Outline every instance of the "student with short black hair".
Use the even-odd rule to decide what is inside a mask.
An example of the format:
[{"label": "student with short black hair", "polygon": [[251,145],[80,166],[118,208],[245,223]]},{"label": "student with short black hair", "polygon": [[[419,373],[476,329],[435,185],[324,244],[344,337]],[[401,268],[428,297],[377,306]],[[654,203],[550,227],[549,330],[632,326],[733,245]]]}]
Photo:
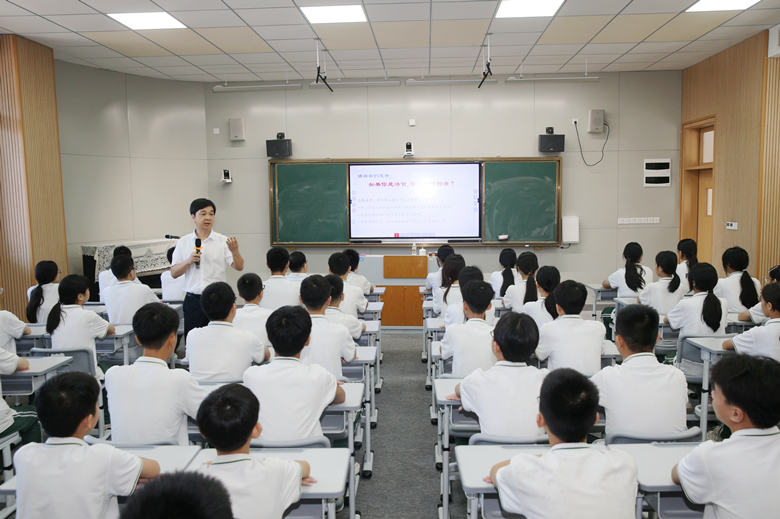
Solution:
[{"label": "student with short black hair", "polygon": [[461,292],[464,300],[462,304],[467,320],[465,324],[453,323],[446,332],[441,343],[441,351],[442,359],[452,358],[452,374],[464,377],[479,369],[489,370],[497,361],[492,349],[493,339],[491,335],[493,327],[485,322],[485,312],[490,307],[494,293],[490,284],[484,281],[471,281],[462,287]]},{"label": "student with short black hair", "polygon": [[433,293],[433,310],[436,315],[445,315],[449,306],[455,304],[461,304],[463,300],[458,279],[461,270],[466,267],[465,259],[459,254],[452,254],[447,257],[442,268],[442,285]]},{"label": "student with short black hair", "polygon": [[343,292],[344,298],[339,307],[345,313],[357,319],[359,313],[364,313],[368,305],[368,301],[363,293],[362,289],[349,283],[347,279],[351,268],[350,260],[347,254],[338,252],[331,255],[328,261],[329,273],[340,277],[344,282]]},{"label": "student with short black hair", "polygon": [[245,300],[244,306],[236,311],[236,314],[233,320],[233,325],[238,329],[250,332],[260,339],[265,346],[269,345],[266,329],[266,322],[272,311],[259,305],[264,296],[264,286],[260,276],[254,273],[248,273],[241,276],[237,283],[238,294]]},{"label": "student with short black hair", "polygon": [[643,254],[643,250],[640,244],[636,242],[631,242],[625,245],[623,253],[623,257],[626,261],[625,266],[619,269],[609,276],[602,284],[603,288],[608,288],[617,289],[617,293],[618,297],[638,297],[643,288],[649,283],[653,281],[653,273],[651,269],[641,264]]},{"label": "student with short black hair", "polygon": [[653,308],[660,314],[664,315],[670,311],[684,296],[686,287],[682,285],[681,280],[676,271],[677,265],[677,257],[673,251],[662,251],[657,254],[655,259],[656,265],[656,271],[659,281],[647,283],[643,290],[639,293],[638,302]]},{"label": "student with short black hair", "polygon": [[600,405],[605,408],[607,433],[617,431],[637,434],[666,435],[687,430],[686,407],[688,402],[687,385],[684,373],[675,367],[659,363],[653,352],[655,345],[659,338],[659,315],[653,308],[639,304],[627,306],[617,313],[615,325],[617,350],[624,359],[622,364],[606,367],[590,378],[599,389]]},{"label": "student with short black hair", "polygon": [[711,391],[713,409],[718,419],[731,430],[731,436],[721,442],[706,441],[695,448],[672,469],[672,480],[681,486],[687,498],[693,502],[705,505],[704,517],[762,518],[775,517],[780,506],[780,493],[773,491],[774,483],[780,479],[780,432],[777,425],[780,421],[780,363],[772,359],[747,355],[726,356],[712,366],[711,381],[714,387]]},{"label": "student with short black hair", "polygon": [[350,271],[347,275],[346,282],[361,289],[364,295],[368,295],[374,291],[374,288],[371,282],[363,276],[357,273],[361,259],[360,258],[360,254],[355,249],[345,249],[343,252],[348,256],[350,263]]},{"label": "student with short black hair", "polygon": [[554,290],[560,283],[560,273],[556,267],[552,266],[543,266],[538,270],[535,281],[539,296],[536,301],[530,301],[526,303],[517,311],[531,316],[539,328],[543,325],[556,319],[558,315],[555,301]]},{"label": "student with short black hair", "polygon": [[[739,314],[739,320],[741,321],[752,322],[757,325],[761,325],[767,321],[768,317],[764,315],[761,302],[759,302],[748,310]],[[775,284],[780,283],[780,265],[776,265],[769,270],[766,278],[765,276],[765,282],[768,284]]]},{"label": "student with short black hair", "polygon": [[717,271],[710,263],[698,263],[690,267],[688,278],[690,286],[694,293],[692,297],[682,299],[664,318],[664,322],[670,324],[672,328],[678,330],[681,336],[693,336],[724,335],[726,330],[728,310],[728,303],[726,299],[716,296],[714,290],[718,282]]},{"label": "student with short black hair", "polygon": [[307,259],[304,253],[300,251],[294,251],[289,254],[289,271],[285,273],[285,277],[290,281],[298,284],[309,275],[307,273],[308,268]]},{"label": "student with short black hair", "polygon": [[746,250],[740,247],[731,247],[722,254],[722,265],[727,277],[719,279],[714,291],[715,295],[728,300],[728,312],[741,313],[756,305],[759,301],[761,286],[760,282],[755,278],[751,277],[747,270],[749,263],[749,256]]},{"label": "student with short black hair", "polygon": [[[98,274],[99,297],[100,303],[104,302],[104,294],[105,290],[115,285],[118,281],[110,267],[108,269],[103,271]],[[126,256],[132,258],[132,252],[127,246],[121,245],[114,248],[112,259],[122,256]],[[141,280],[135,280],[134,283],[141,284]]]},{"label": "student with short black hair", "polygon": [[14,466],[16,470],[16,518],[23,519],[50,517],[76,517],[88,519],[115,519],[119,517],[117,497],[132,494],[140,478],[153,478],[161,472],[157,461],[138,457],[107,444],[101,443],[91,446],[82,440],[97,424],[99,415],[98,400],[100,386],[94,378],[83,372],[66,372],[47,380],[37,392],[35,402],[41,425],[49,437],[45,444],[31,443],[20,448],[14,455]]},{"label": "student with short black hair", "polygon": [[616,449],[608,449],[586,443],[587,434],[598,419],[599,394],[593,383],[580,373],[571,369],[563,368],[549,372],[541,386],[537,424],[548,432],[551,449],[540,456],[522,453],[492,467],[489,481],[498,488],[502,508],[510,512],[540,519],[575,517],[583,519],[624,519],[635,515],[637,488],[637,466],[629,454]]},{"label": "student with short black hair", "polygon": [[181,369],[169,369],[168,362],[174,353],[178,341],[177,333],[180,323],[179,314],[167,305],[158,302],[144,305],[135,313],[132,322],[136,340],[143,348],[143,355],[130,365],[113,366],[106,372],[105,381],[111,425],[112,440],[121,443],[144,443],[163,440],[174,440],[180,445],[189,445],[187,417],[195,419],[199,405],[208,393],[193,377],[188,371]]},{"label": "student with short black hair", "polygon": [[343,403],[346,395],[335,376],[319,365],[304,365],[300,359],[302,350],[310,344],[312,321],[308,313],[299,306],[286,306],[273,311],[266,324],[268,336],[277,356],[267,365],[250,367],[244,373],[243,382],[256,396],[260,404],[258,422],[264,425],[259,438],[268,441],[275,441],[301,439],[322,435],[322,430],[319,419],[326,407],[332,403]]},{"label": "student with short black hair", "polygon": [[534,253],[529,251],[525,251],[518,256],[516,264],[518,276],[514,285],[508,287],[503,297],[503,304],[506,308],[517,309],[529,302],[538,300],[537,288],[535,280],[535,275],[539,268],[538,259]]},{"label": "student with short black hair", "polygon": [[722,345],[723,349],[734,350],[738,353],[759,356],[764,356],[780,361],[780,284],[770,283],[763,288],[760,303],[764,313],[768,320],[763,323],[725,341]]},{"label": "student with short black hair", "polygon": [[210,321],[206,327],[193,329],[187,337],[186,348],[190,374],[199,382],[224,382],[241,380],[244,371],[254,363],[260,364],[270,358],[270,353],[259,338],[247,331],[238,329],[232,324],[236,313],[235,294],[230,286],[224,282],[216,282],[208,286],[203,292],[200,301],[204,313]]},{"label": "student with short black hair", "polygon": [[192,471],[163,474],[144,485],[128,499],[121,512],[120,519],[234,519],[230,497],[224,485],[217,479]]},{"label": "student with short black hair", "polygon": [[[447,330],[453,322],[463,324],[468,320],[465,315],[463,304],[452,304],[448,306],[444,315],[444,326]],[[484,281],[484,276],[481,270],[475,266],[467,266],[462,269],[458,275],[458,286],[461,287],[471,281]],[[485,322],[493,327],[497,321],[491,301],[491,305],[485,310]]]},{"label": "student with short black hair", "polygon": [[690,287],[688,283],[688,276],[689,268],[698,263],[697,252],[697,243],[693,239],[687,238],[679,241],[677,245],[677,254],[679,261],[679,263],[676,268],[676,273],[680,278],[683,289],[686,294],[690,291]]},{"label": "student with short black hair", "polygon": [[290,261],[290,254],[284,247],[272,247],[266,253],[267,266],[271,272],[271,276],[265,282],[263,299],[257,304],[261,307],[273,311],[283,306],[298,304],[300,285],[290,280],[285,277]]},{"label": "student with short black hair", "polygon": [[365,323],[352,316],[345,313],[340,309],[341,304],[344,300],[344,294],[343,292],[345,283],[340,277],[333,274],[325,275],[325,280],[330,284],[331,288],[330,297],[330,302],[325,311],[326,318],[332,323],[340,324],[346,327],[352,338],[356,340],[360,338],[362,334],[366,329]]},{"label": "student with short black hair", "polygon": [[54,261],[44,260],[36,264],[35,271],[35,277],[38,284],[29,288],[27,292],[28,300],[28,304],[26,308],[26,318],[29,323],[41,323],[45,322],[51,309],[56,303],[58,299],[58,286],[60,274],[60,270]]},{"label": "student with short black hair", "polygon": [[493,272],[488,280],[497,296],[503,298],[508,288],[516,283],[518,274],[515,270],[515,266],[517,261],[517,255],[513,248],[504,248],[499,255],[499,263],[503,270]]},{"label": "student with short black hair", "polygon": [[[172,277],[170,269],[168,269],[160,274],[162,294],[162,300],[168,302],[176,301],[179,302],[183,302],[186,296],[186,277],[182,276],[175,279]],[[173,263],[173,254],[175,250],[175,247],[170,247],[166,253],[168,261],[172,266]]]},{"label": "student with short black hair", "polygon": [[118,281],[116,284],[102,291],[108,315],[109,322],[117,324],[130,324],[136,311],[145,304],[159,302],[159,299],[149,286],[133,282],[137,279],[135,263],[131,256],[118,256],[111,261],[111,269]]},{"label": "student with short black hair", "polygon": [[310,477],[310,467],[307,461],[287,461],[271,456],[255,457],[250,454],[250,441],[260,436],[262,427],[257,418],[260,410],[259,402],[250,389],[239,384],[228,384],[217,389],[208,395],[201,405],[197,415],[197,423],[202,436],[217,450],[216,458],[195,468],[198,473],[213,477],[222,482],[229,492],[233,513],[237,518],[279,519],[290,505],[301,499],[301,484],[310,485],[317,481]]},{"label": "student with short black hair", "polygon": [[425,288],[435,294],[438,288],[442,286],[443,282],[442,275],[443,265],[447,257],[454,253],[454,249],[448,244],[444,244],[439,247],[435,256],[438,266],[438,270],[430,273],[427,275]]}]

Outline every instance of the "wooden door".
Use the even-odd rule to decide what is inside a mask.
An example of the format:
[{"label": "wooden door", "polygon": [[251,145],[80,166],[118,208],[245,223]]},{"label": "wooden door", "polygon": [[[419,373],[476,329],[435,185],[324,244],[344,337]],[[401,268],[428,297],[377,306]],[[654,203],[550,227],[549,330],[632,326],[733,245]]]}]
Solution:
[{"label": "wooden door", "polygon": [[713,221],[714,186],[712,169],[703,169],[698,171],[698,210],[697,233],[698,259],[703,262],[712,263]]},{"label": "wooden door", "polygon": [[419,286],[415,285],[403,285],[401,286],[386,286],[386,292],[382,299],[385,304],[382,313],[382,326],[422,326],[423,322],[422,303],[423,297],[419,292]]}]

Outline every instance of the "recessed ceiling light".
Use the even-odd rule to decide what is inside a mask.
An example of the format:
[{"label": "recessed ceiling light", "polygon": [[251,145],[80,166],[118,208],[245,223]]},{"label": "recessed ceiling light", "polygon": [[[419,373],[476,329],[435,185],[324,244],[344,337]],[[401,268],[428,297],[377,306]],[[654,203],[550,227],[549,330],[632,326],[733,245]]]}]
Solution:
[{"label": "recessed ceiling light", "polygon": [[564,0],[503,0],[500,5],[495,18],[543,17],[554,16]]},{"label": "recessed ceiling light", "polygon": [[699,0],[698,2],[689,8],[686,12],[701,12],[724,11],[731,11],[744,10],[756,4],[759,0]]},{"label": "recessed ceiling light", "polygon": [[151,12],[147,13],[127,13],[107,14],[112,18],[133,30],[158,29],[170,29],[187,28],[183,24],[165,12]]},{"label": "recessed ceiling light", "polygon": [[346,5],[344,6],[326,6],[304,7],[300,8],[308,20],[312,24],[339,23],[367,22],[365,14],[361,5]]}]

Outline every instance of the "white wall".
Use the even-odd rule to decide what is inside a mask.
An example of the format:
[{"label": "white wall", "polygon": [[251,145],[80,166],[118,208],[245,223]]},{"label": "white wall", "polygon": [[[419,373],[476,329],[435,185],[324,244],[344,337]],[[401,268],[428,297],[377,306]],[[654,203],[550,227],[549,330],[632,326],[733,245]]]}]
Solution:
[{"label": "white wall", "polygon": [[[188,205],[192,198],[206,195],[217,203],[217,231],[237,236],[249,270],[267,275],[264,257],[270,238],[268,171],[265,142],[283,131],[292,140],[295,159],[352,158],[400,158],[405,141],[413,141],[416,157],[537,157],[538,137],[549,126],[566,135],[566,150],[563,154],[563,214],[580,216],[580,243],[565,250],[547,248],[536,252],[542,264],[554,264],[567,276],[591,283],[604,279],[622,263],[620,257],[624,244],[635,239],[643,245],[648,266],[659,250],[674,250],[677,241],[679,177],[674,173],[672,188],[642,188],[642,167],[644,158],[672,158],[672,172],[678,171],[681,106],[681,71],[604,73],[598,83],[505,83],[463,86],[389,87],[311,90],[225,93],[212,94],[211,84],[186,83],[135,77],[57,62],[57,79],[69,243],[158,236],[165,233],[183,234],[190,230]],[[583,164],[571,120],[577,117],[584,126],[589,108],[604,108],[613,125],[604,160],[592,169]],[[113,215],[120,206],[127,219],[113,217],[94,222],[94,212],[80,213],[100,193],[116,193],[125,178],[132,179],[132,191],[99,205],[105,215]],[[497,268],[498,247],[463,248],[458,250],[487,273]],[[598,160],[605,135],[581,132],[580,136],[589,164]],[[331,248],[304,248],[312,272],[326,271]],[[243,117],[246,122],[246,141],[232,143],[228,137],[228,118]],[[618,217],[661,217],[661,224],[617,225]],[[226,186],[220,183],[222,169],[230,169],[235,183]],[[408,249],[361,249],[372,254],[402,253]],[[95,95],[85,89],[91,84],[101,92]],[[416,127],[408,127],[408,119],[416,119]]]}]

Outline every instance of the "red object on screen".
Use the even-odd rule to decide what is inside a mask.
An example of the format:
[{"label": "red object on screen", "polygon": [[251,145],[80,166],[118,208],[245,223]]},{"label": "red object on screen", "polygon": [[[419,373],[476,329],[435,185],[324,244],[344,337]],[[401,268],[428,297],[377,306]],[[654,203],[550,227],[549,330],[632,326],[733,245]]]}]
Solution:
[{"label": "red object on screen", "polygon": [[399,234],[400,233],[394,233],[394,237],[400,237]]}]

